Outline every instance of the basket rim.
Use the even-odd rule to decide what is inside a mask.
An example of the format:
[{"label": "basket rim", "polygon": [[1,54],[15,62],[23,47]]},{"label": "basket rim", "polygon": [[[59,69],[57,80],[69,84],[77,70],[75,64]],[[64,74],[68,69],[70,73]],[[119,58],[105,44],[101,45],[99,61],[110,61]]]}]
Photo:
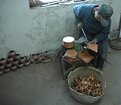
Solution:
[{"label": "basket rim", "polygon": [[[68,81],[68,85],[71,92],[72,91],[79,95],[88,96],[88,97],[96,99],[102,97],[104,94],[104,90],[106,87],[106,82],[105,81],[103,82],[104,86],[103,87],[103,91],[101,95],[99,96],[93,97],[95,96],[88,95],[75,91],[70,85],[69,80],[66,81]],[[68,79],[70,75],[74,72],[75,72],[80,68],[90,68],[95,70],[101,74],[101,76],[103,76],[103,72],[93,67],[79,67],[69,73],[68,77]]]}]

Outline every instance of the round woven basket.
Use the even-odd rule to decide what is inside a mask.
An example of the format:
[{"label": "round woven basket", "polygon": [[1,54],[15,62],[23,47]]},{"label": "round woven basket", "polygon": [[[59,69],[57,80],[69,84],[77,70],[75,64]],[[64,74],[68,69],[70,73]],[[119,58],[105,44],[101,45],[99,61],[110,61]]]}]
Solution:
[{"label": "round woven basket", "polygon": [[[89,104],[97,102],[104,94],[104,90],[106,86],[106,83],[104,82],[103,73],[97,69],[92,67],[80,67],[76,69],[75,70],[70,72],[68,76],[68,84],[70,92],[73,98],[80,102],[85,104]],[[98,78],[96,79],[100,81],[103,88],[103,92],[102,95],[95,97],[88,95],[77,92],[71,88],[71,84],[75,78],[79,77],[80,76],[87,75],[88,74],[94,75]]]}]

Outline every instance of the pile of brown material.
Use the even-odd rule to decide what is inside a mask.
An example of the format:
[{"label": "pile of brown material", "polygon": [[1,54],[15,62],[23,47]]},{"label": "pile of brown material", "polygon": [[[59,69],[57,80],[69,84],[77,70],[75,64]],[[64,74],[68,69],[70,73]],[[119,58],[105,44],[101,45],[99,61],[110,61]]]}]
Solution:
[{"label": "pile of brown material", "polygon": [[66,51],[64,55],[64,57],[67,57],[72,59],[76,59],[77,55],[77,51],[73,49],[70,49]]},{"label": "pile of brown material", "polygon": [[78,77],[80,78],[75,78],[74,81],[73,81],[71,86],[72,88],[73,89],[78,92],[81,93],[95,97],[97,96],[101,96],[102,94],[102,86],[100,81],[98,81],[95,75],[85,75],[83,76]]},{"label": "pile of brown material", "polygon": [[78,52],[78,57],[84,61],[86,63],[92,62],[91,61],[94,57],[90,54],[88,53],[90,52],[80,52],[79,54]]},{"label": "pile of brown material", "polygon": [[50,56],[46,55],[37,54],[34,54],[30,55],[29,59],[31,63],[47,63],[51,61],[52,60]]}]

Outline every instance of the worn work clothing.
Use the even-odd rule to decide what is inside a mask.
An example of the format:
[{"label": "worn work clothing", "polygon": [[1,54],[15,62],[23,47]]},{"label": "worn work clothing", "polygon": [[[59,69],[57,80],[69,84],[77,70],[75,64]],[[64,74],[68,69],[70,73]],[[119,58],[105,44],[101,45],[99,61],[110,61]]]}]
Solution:
[{"label": "worn work clothing", "polygon": [[95,19],[94,12],[95,14],[94,9],[96,7],[98,7],[98,5],[92,4],[79,4],[81,5],[76,5],[73,7],[73,11],[76,17],[78,22],[82,22],[83,24],[83,28],[89,41],[92,41],[94,38],[97,42],[99,47],[99,53],[102,58],[106,59],[107,53],[108,41],[107,43],[108,39],[108,35],[110,32],[111,24],[111,20],[108,26],[107,27],[103,27],[100,22],[101,21],[98,21]]}]

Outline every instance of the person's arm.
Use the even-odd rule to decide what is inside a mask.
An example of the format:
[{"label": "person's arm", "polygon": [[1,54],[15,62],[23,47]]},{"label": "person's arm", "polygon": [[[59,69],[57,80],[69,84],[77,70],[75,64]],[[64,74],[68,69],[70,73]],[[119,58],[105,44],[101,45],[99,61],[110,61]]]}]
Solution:
[{"label": "person's arm", "polygon": [[110,34],[111,23],[110,21],[110,24],[106,27],[98,34],[97,33],[96,37],[93,39],[97,42],[103,41],[106,37],[107,39],[109,32]]},{"label": "person's arm", "polygon": [[73,8],[73,11],[77,20],[78,24],[81,20],[82,22],[83,12],[83,4],[79,5],[75,5]]}]

